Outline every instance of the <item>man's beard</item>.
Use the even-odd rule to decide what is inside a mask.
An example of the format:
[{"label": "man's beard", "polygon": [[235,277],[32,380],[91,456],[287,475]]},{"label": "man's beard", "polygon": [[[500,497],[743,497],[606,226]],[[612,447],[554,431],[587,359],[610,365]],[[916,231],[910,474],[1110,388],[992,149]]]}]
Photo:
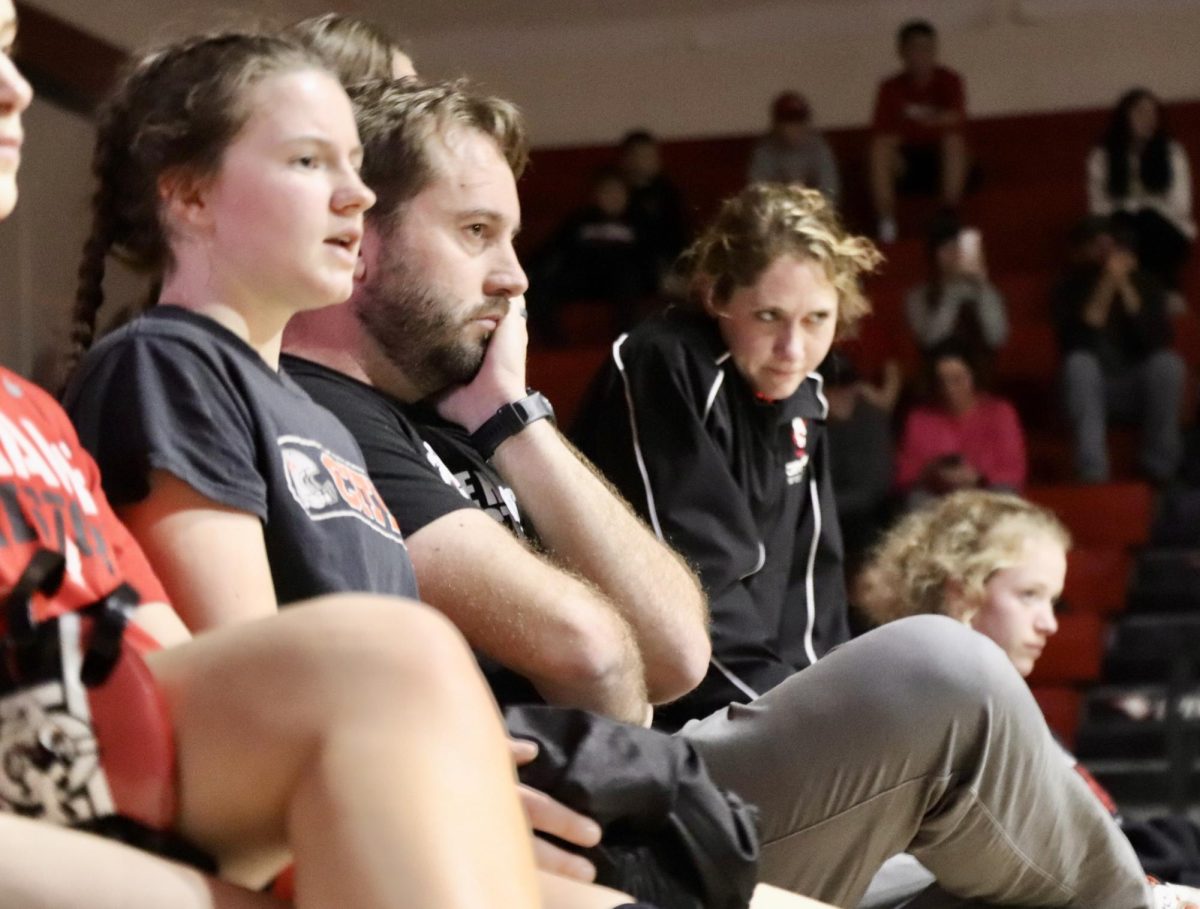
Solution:
[{"label": "man's beard", "polygon": [[355,304],[355,316],[380,351],[424,397],[470,382],[478,374],[491,334],[476,341],[464,337],[467,327],[473,320],[488,316],[502,317],[508,306],[506,298],[487,298],[460,317],[452,314],[461,309],[430,285],[421,281],[398,256],[383,265],[376,279],[363,286]]}]

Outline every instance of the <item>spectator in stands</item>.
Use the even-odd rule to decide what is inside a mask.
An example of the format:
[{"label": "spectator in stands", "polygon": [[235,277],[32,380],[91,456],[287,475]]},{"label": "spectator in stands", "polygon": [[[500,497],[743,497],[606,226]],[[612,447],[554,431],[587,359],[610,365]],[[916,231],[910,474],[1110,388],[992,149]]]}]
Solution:
[{"label": "spectator in stands", "polygon": [[[647,684],[661,693],[695,675],[697,656],[706,652],[702,609],[685,571],[554,431],[543,403],[525,391],[523,322],[516,306],[499,310],[494,298],[514,294],[524,285],[511,244],[520,214],[513,173],[521,164],[494,116],[474,121],[452,102],[457,93],[438,85],[413,94],[384,84],[355,91],[366,150],[366,178],[382,197],[367,222],[364,265],[351,303],[302,315],[288,340],[310,360],[303,373],[286,363],[356,426],[381,491],[401,516],[424,593],[453,615],[476,645],[521,666],[540,662],[538,685],[561,702],[600,691],[627,661],[613,658],[612,615],[620,616],[644,661]],[[923,856],[962,892],[1032,903],[1062,901],[1095,909],[1149,906],[1149,893],[1119,841],[1106,835],[1102,815],[1037,754],[1042,744],[1014,754],[1002,743],[1025,728],[1034,740],[1046,731],[1010,665],[976,645],[968,631],[946,621],[934,632],[956,656],[933,667],[910,645],[927,631],[900,623],[869,641],[852,642],[749,707],[721,710],[682,732],[701,752],[715,778],[760,805],[763,879],[851,906],[880,860],[914,837],[932,844]],[[1025,823],[1027,802],[1041,803],[1071,831],[1062,847]],[[980,803],[1023,844],[1013,851],[1006,837],[977,836]],[[492,237],[481,252],[445,240],[460,236],[464,220]],[[983,705],[976,698],[984,675],[1000,683]],[[943,773],[949,766],[968,767],[962,789]],[[418,402],[435,400],[452,423]],[[925,809],[931,798],[946,808],[934,818]],[[413,159],[437,162],[438,168],[411,168]],[[439,130],[455,129],[456,141],[443,143]],[[1041,857],[1036,872],[1021,854]],[[482,327],[472,313],[498,324]],[[851,869],[839,857],[854,854]]]},{"label": "spectator in stands", "polygon": [[771,104],[771,130],[754,146],[748,169],[748,182],[799,183],[822,192],[835,207],[841,190],[837,165],[832,150],[823,135],[813,126],[810,106],[804,96],[794,91],[785,91],[777,96]]},{"label": "spectator in stands", "polygon": [[819,369],[824,381],[823,390],[829,405],[827,424],[835,500],[844,543],[846,563],[852,570],[861,555],[888,522],[894,476],[894,449],[892,421],[902,382],[899,364],[892,359],[884,363],[882,381],[877,385],[862,378],[849,359],[839,351],[832,351]]},{"label": "spectator in stands", "polygon": [[[253,883],[289,850],[302,867],[298,882],[301,904],[376,907],[422,904],[469,908],[495,900],[522,908],[539,905],[528,841],[513,785],[510,758],[491,702],[457,633],[428,609],[404,600],[333,597],[263,622],[221,630],[191,642],[141,551],[112,513],[96,470],[57,403],[29,383],[0,367],[0,428],[5,454],[0,482],[6,517],[0,523],[0,599],[7,603],[0,625],[6,657],[4,705],[5,796],[0,821],[0,903],[7,906],[239,909],[280,905],[267,897],[118,843],[48,823],[111,821],[113,810],[141,823],[109,826],[131,841],[200,863],[219,863],[225,878]],[[32,680],[11,619],[24,605],[39,623],[59,622],[64,660],[61,689],[43,676]],[[0,133],[15,140],[32,93],[10,60],[17,22],[11,0],[0,1]],[[239,51],[276,73],[303,58],[277,41],[226,37],[224,60],[214,62],[193,46],[198,64],[229,72]],[[127,583],[131,609],[118,598],[106,618],[128,619],[119,656],[92,647],[73,620],[85,609],[91,616]],[[15,155],[0,168],[0,219],[8,216],[17,202]],[[52,552],[66,557],[57,578],[34,592],[34,574]],[[106,682],[79,677],[80,639],[88,653],[83,675],[115,658]]]},{"label": "spectator in stands", "polygon": [[313,50],[333,68],[344,86],[374,78],[390,77],[395,78],[411,77],[417,75],[410,54],[382,27],[363,19],[338,13],[327,13],[301,20],[284,30],[284,35],[291,37]]},{"label": "spectator in stands", "polygon": [[855,601],[877,625],[907,616],[925,613],[947,615],[970,625],[1000,646],[1023,678],[1029,676],[1049,639],[1059,630],[1054,609],[1064,584],[1069,533],[1052,512],[1009,493],[962,489],[903,517],[879,542],[855,587]]},{"label": "spectator in stands", "polygon": [[[753,184],[723,205],[716,220],[690,250],[695,304],[644,326],[621,341],[598,383],[599,394],[576,422],[579,445],[656,528],[698,568],[710,602],[715,663],[703,685],[663,712],[681,720],[706,715],[726,704],[770,689],[848,637],[840,535],[836,524],[826,428],[827,408],[816,371],[837,334],[846,333],[869,309],[857,281],[879,258],[869,241],[845,233],[821,193],[795,185]],[[788,603],[807,603],[804,622],[785,608]]]},{"label": "spectator in stands", "polygon": [[1087,162],[1088,203],[1091,215],[1109,215],[1116,225],[1131,230],[1135,239],[1135,249],[1141,268],[1157,277],[1170,293],[1179,291],[1178,273],[1196,238],[1197,230],[1192,211],[1192,189],[1188,157],[1182,146],[1170,136],[1160,100],[1145,88],[1135,88],[1121,97],[1099,145],[1090,152]]},{"label": "spectator in stands", "polygon": [[969,157],[965,134],[966,104],[963,81],[958,73],[938,64],[937,34],[933,25],[921,19],[905,23],[898,32],[897,43],[903,70],[880,83],[875,103],[869,159],[871,192],[878,220],[878,237],[887,244],[896,239],[895,199],[897,186],[909,192],[939,192],[943,205],[952,210],[959,205],[968,177]]},{"label": "spectator in stands", "polygon": [[1063,356],[1062,377],[1065,404],[1074,435],[1076,473],[1081,482],[1105,482],[1109,477],[1106,429],[1108,418],[1141,423],[1140,467],[1151,481],[1162,483],[1175,476],[1182,454],[1180,407],[1187,367],[1171,346],[1172,332],[1161,282],[1140,268],[1131,233],[1093,216],[1076,227],[1072,233],[1073,263],[1055,292],[1055,320]]},{"label": "spectator in stands", "polygon": [[947,215],[934,219],[928,238],[929,280],[911,289],[905,298],[905,311],[909,325],[920,349],[927,351],[946,341],[954,341],[972,352],[979,362],[984,362],[1007,340],[1008,324],[1003,296],[989,281],[979,231],[962,227],[957,218]]},{"label": "spectator in stands", "polygon": [[977,366],[967,349],[952,342],[945,342],[926,354],[926,371],[933,394],[931,402],[914,407],[906,418],[897,461],[896,487],[912,504],[958,489],[982,487],[1020,492],[1025,483],[1027,466],[1024,436],[1016,411],[1009,402],[980,391]]},{"label": "spectator in stands", "polygon": [[530,270],[533,277],[529,303],[532,327],[539,338],[551,344],[564,340],[559,318],[563,305],[576,300],[604,301],[612,307],[619,327],[626,328],[634,321],[640,302],[657,291],[657,276],[652,253],[642,238],[629,207],[629,192],[619,170],[606,167],[596,171],[591,183],[589,204],[571,214],[533,259]]},{"label": "spectator in stands", "polygon": [[647,255],[658,292],[667,294],[672,290],[671,281],[676,260],[688,241],[687,220],[680,191],[663,171],[659,145],[654,135],[645,130],[634,130],[623,136],[619,148],[618,166],[628,192],[628,213],[637,231],[639,240]]},{"label": "spectator in stands", "polygon": [[[1028,678],[1052,636],[1058,631],[1056,606],[1065,582],[1070,535],[1052,512],[1010,495],[963,490],[904,517],[880,543],[856,585],[856,604],[878,624],[925,613],[946,615],[968,624],[1000,647],[1021,675]],[[1064,747],[1061,753],[1067,765],[1077,770],[1101,803],[1119,823],[1151,873],[1177,876],[1196,873],[1195,842],[1200,829],[1187,817],[1131,821],[1121,818],[1115,800]],[[1174,899],[1200,900],[1200,891],[1172,885],[1157,888],[1167,905]]]}]

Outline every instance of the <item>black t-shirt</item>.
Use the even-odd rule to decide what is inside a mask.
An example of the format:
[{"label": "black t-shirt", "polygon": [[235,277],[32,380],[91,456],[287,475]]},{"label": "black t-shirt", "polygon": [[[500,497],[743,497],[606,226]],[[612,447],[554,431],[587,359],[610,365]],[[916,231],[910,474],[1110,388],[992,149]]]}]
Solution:
[{"label": "black t-shirt", "polygon": [[167,471],[210,500],[260,517],[277,598],[281,605],[331,592],[371,592],[416,597],[416,581],[400,528],[368,476],[360,450],[345,427],[282,372],[275,373],[248,344],[214,321],[178,307],[161,305],[101,341],[85,359],[68,389],[65,403],[84,443],[100,465],[105,491],[115,507],[147,497],[151,470]]},{"label": "black t-shirt", "polygon": [[[352,433],[361,448],[370,476],[407,537],[441,517],[459,510],[480,508],[518,535],[525,538],[513,494],[490,465],[472,448],[466,431],[437,417],[432,411],[406,405],[385,393],[336,371],[300,358],[284,355],[281,365],[316,401],[337,415]],[[528,681],[477,652],[477,658],[498,702],[503,706],[542,700]],[[418,416],[434,425],[413,425]]]}]

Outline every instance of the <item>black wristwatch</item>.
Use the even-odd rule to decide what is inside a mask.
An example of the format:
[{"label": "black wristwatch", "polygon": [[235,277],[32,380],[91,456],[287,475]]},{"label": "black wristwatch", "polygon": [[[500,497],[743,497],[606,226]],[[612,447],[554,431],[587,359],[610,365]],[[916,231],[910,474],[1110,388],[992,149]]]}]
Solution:
[{"label": "black wristwatch", "polygon": [[490,460],[499,445],[535,421],[542,419],[554,420],[554,411],[549,401],[541,392],[531,391],[527,396],[515,402],[502,406],[470,436],[471,444],[486,460]]}]

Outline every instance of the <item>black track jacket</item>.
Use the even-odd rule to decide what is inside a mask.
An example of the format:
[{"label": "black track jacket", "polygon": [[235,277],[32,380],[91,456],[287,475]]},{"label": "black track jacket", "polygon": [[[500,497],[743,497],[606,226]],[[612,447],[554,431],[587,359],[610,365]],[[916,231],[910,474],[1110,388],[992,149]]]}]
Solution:
[{"label": "black track jacket", "polygon": [[660,538],[681,553],[699,574],[710,603],[713,659],[705,681],[677,704],[658,712],[668,727],[760,695],[849,637],[841,539],[832,489],[825,419],[827,410],[819,375],[811,375],[789,399],[773,403],[758,398],[738,372],[712,319],[673,310],[618,339],[575,426],[575,441],[630,501]]}]

